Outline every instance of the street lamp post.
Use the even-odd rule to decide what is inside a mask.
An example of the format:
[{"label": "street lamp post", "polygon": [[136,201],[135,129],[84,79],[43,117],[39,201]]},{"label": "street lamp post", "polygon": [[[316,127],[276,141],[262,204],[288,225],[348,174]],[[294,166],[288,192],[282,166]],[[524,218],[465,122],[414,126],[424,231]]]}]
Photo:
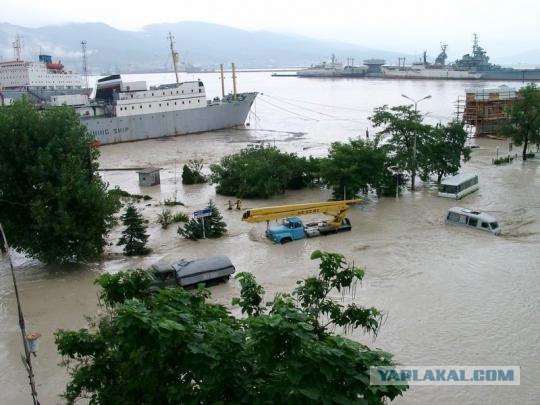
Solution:
[{"label": "street lamp post", "polygon": [[[415,131],[413,139],[413,169],[411,183],[411,187],[412,191],[415,191],[415,180],[417,168],[416,154],[417,144],[417,135]],[[420,99],[416,100],[413,99],[404,94],[401,96],[413,102],[414,104],[415,109],[415,113],[418,111],[417,108],[418,103],[424,100],[429,99],[433,96],[429,95],[428,95]]]}]

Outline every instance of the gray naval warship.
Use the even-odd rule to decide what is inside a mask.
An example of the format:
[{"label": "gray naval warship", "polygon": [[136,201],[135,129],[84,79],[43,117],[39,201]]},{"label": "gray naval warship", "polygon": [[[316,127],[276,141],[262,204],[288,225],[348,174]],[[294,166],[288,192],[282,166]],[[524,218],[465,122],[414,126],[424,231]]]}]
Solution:
[{"label": "gray naval warship", "polygon": [[506,81],[515,80],[524,82],[531,81],[540,81],[540,68],[524,69],[518,69],[506,67],[491,63],[486,51],[479,45],[478,36],[474,33],[472,53],[465,55],[451,64],[446,64],[447,55],[446,53],[447,45],[441,43],[441,52],[437,57],[434,64],[427,61],[426,51],[424,52],[422,61],[414,63],[410,66],[401,65],[397,66],[386,66],[382,67],[384,78],[395,79],[440,79],[449,80],[453,79],[464,80],[502,80]]},{"label": "gray naval warship", "polygon": [[157,86],[148,88],[145,81],[123,82],[121,75],[111,75],[97,80],[95,99],[90,103],[74,107],[80,116],[81,123],[86,126],[90,134],[94,136],[97,144],[101,145],[196,133],[235,127],[244,124],[258,92],[236,93],[236,75],[234,63],[232,66],[233,92],[225,96],[223,77],[223,65],[221,67],[222,96],[207,101],[204,84],[201,80],[183,82],[179,81],[177,68],[178,56],[173,47],[173,36],[169,33],[170,45],[176,79],[176,83]]}]

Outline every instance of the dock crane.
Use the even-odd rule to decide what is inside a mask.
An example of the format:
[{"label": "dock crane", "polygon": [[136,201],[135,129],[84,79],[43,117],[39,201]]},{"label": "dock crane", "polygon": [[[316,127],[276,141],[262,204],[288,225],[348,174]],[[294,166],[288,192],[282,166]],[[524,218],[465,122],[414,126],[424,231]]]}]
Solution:
[{"label": "dock crane", "polygon": [[[267,221],[266,237],[277,243],[286,243],[295,240],[344,231],[348,231],[352,228],[350,221],[346,216],[347,211],[354,205],[358,204],[363,200],[357,199],[352,200],[331,201],[312,203],[306,203],[249,209],[243,214],[242,221],[253,223]],[[326,221],[305,224],[298,216],[316,214],[319,213],[334,217]],[[269,226],[269,220],[283,219],[281,225],[275,226]]]}]

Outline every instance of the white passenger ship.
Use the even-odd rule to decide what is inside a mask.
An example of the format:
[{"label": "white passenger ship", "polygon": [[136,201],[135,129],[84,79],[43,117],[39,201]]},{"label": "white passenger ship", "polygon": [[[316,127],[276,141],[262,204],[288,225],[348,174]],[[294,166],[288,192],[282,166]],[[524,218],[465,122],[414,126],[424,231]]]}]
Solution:
[{"label": "white passenger ship", "polygon": [[0,105],[5,104],[9,104],[25,95],[35,102],[50,102],[53,95],[83,94],[90,95],[91,89],[85,88],[83,79],[80,74],[65,70],[63,64],[59,61],[54,63],[50,55],[40,54],[38,62],[27,61],[21,60],[21,46],[20,39],[19,36],[13,44],[15,54],[15,60],[0,62]]}]

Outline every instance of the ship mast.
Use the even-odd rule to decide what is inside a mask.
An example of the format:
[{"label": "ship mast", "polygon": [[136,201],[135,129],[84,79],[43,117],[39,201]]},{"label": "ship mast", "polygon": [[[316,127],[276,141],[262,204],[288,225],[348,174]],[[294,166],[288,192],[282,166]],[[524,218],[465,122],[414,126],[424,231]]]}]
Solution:
[{"label": "ship mast", "polygon": [[21,38],[18,34],[16,37],[16,39],[12,44],[15,54],[16,61],[20,61],[21,59],[21,51],[22,47]]},{"label": "ship mast", "polygon": [[473,35],[473,54],[475,53],[478,47],[478,36],[475,32]]},{"label": "ship mast", "polygon": [[176,52],[175,51],[173,46],[174,42],[174,37],[170,31],[168,37],[168,38],[170,42],[170,46],[174,69],[176,80],[177,85],[179,84],[179,80],[177,68],[178,57],[178,53]]}]

